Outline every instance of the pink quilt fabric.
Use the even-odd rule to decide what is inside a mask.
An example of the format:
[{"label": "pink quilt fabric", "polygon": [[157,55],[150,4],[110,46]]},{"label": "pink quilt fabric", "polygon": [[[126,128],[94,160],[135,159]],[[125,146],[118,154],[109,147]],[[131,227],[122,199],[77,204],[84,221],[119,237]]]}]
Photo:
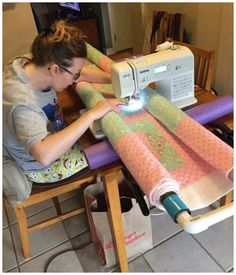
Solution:
[{"label": "pink quilt fabric", "polygon": [[[192,210],[202,208],[207,206],[229,192],[233,187],[233,183],[228,177],[229,172],[233,169],[233,152],[232,148],[220,140],[210,132],[192,119],[152,89],[146,88],[140,94],[139,107],[128,106],[116,106],[113,100],[109,99],[114,106],[114,111],[105,115],[101,121],[104,132],[124,163],[144,192],[149,198],[151,203],[163,210],[159,200],[161,195],[169,191],[173,191],[178,193],[187,206]],[[113,91],[111,85],[104,85],[90,84],[85,82],[78,84],[77,89],[78,93],[88,109],[92,107],[100,100],[104,98],[99,92],[102,91],[105,95]]]}]

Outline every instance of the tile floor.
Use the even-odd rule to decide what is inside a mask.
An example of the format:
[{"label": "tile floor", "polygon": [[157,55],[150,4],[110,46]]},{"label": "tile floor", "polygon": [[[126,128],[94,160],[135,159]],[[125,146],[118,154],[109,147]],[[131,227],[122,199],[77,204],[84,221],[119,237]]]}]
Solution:
[{"label": "tile floor", "polygon": [[[30,235],[33,257],[28,259],[23,258],[19,236],[18,225],[14,214],[12,208],[3,201],[3,246],[2,250],[3,258],[3,272],[44,272],[47,265],[47,272],[115,272],[119,271],[117,266],[108,269],[101,265],[96,255],[90,236],[86,216],[77,216],[60,223],[55,224],[41,230],[34,232]],[[190,235],[186,233],[165,214],[163,215],[152,215],[153,243],[153,248],[150,250],[129,260],[129,272],[233,272],[233,218],[229,218],[213,226],[206,231],[196,235]],[[43,218],[53,215],[55,211],[52,201],[48,201],[37,205],[39,206],[29,208],[27,213],[30,223],[34,223]],[[79,194],[71,193],[66,196],[60,197],[62,209],[65,211],[72,207],[77,206],[81,200],[81,191]],[[53,255],[66,249],[76,248],[81,247],[81,249],[69,251],[55,258],[48,264]],[[155,214],[156,209],[152,209],[152,213]]]}]

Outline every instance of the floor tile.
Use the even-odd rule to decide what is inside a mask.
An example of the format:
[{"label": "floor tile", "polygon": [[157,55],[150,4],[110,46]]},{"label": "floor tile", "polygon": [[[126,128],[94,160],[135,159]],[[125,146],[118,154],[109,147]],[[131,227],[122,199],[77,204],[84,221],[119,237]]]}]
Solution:
[{"label": "floor tile", "polygon": [[75,251],[79,260],[84,271],[85,272],[108,272],[115,269],[115,267],[110,268],[106,268],[106,267],[102,265],[99,259],[96,254],[93,244],[91,243],[91,239],[90,232],[88,231],[73,239],[72,242],[73,247],[85,247],[83,248]]},{"label": "floor tile", "polygon": [[116,267],[111,268],[107,268],[101,264],[101,263],[96,254],[93,244],[91,244],[80,250],[76,251],[76,253],[79,259],[81,264],[84,271],[85,272],[108,272],[115,268]]},{"label": "floor tile", "polygon": [[[82,266],[85,272],[120,272],[118,266],[116,265],[109,268],[106,268],[106,267],[102,265],[96,254],[93,244],[89,244],[84,248],[80,250],[76,251],[77,254],[80,260]],[[142,256],[140,256],[130,261],[129,266],[129,271],[132,272],[152,272],[152,271]],[[91,238],[89,230],[88,232],[84,233],[77,237],[72,240],[73,247],[77,247],[82,246],[91,242]]]},{"label": "floor tile", "polygon": [[191,236],[184,232],[181,232],[167,241],[161,244],[145,254],[143,255],[148,262],[152,269],[156,272],[223,272],[220,268],[215,262],[201,247]]},{"label": "floor tile", "polygon": [[73,191],[63,194],[59,196],[58,195],[59,202],[65,201],[66,200],[77,195],[79,191],[80,190],[73,190]]},{"label": "floor tile", "polygon": [[36,204],[26,208],[26,213],[27,217],[31,217],[33,215],[40,213],[40,212],[45,210],[53,206],[54,206],[52,199],[48,199],[48,200],[40,202],[41,203]]},{"label": "floor tile", "polygon": [[[89,229],[86,213],[82,213],[64,221],[63,222],[66,229],[70,237],[71,238],[72,238]],[[64,212],[81,207],[80,201],[79,201],[77,196],[75,196],[61,203],[61,208],[63,212]]]},{"label": "floor tile", "polygon": [[80,262],[75,252],[72,250],[60,255],[53,260],[48,268],[48,272],[83,272],[83,270]]},{"label": "floor tile", "polygon": [[84,213],[81,214],[66,220],[63,222],[67,232],[68,232],[70,238],[72,238],[84,232],[89,228],[86,214]]},{"label": "floor tile", "polygon": [[8,222],[7,218],[6,213],[4,202],[2,202],[2,221],[3,229],[7,227],[8,227]]},{"label": "floor tile", "polygon": [[[64,251],[66,249],[71,249],[72,247],[71,243],[69,241],[65,243],[64,243],[45,253],[20,266],[21,273],[22,272],[44,272],[45,270],[46,265],[51,257],[55,255],[60,252]],[[47,271],[48,272],[82,272],[82,270],[79,261],[75,255],[75,252],[71,251],[73,252],[68,252],[64,253],[57,257],[52,260],[48,266]],[[72,255],[71,253],[73,253],[73,257]]]},{"label": "floor tile", "polygon": [[212,256],[223,268],[226,272],[227,271],[233,267],[233,218],[231,217],[227,219],[210,227],[209,228],[209,229],[199,234],[194,235],[193,237],[201,243],[201,244]]},{"label": "floor tile", "polygon": [[145,260],[146,259],[142,256],[139,256],[139,257],[132,261],[128,264],[128,268],[129,272],[152,272],[152,270]]},{"label": "floor tile", "polygon": [[[25,209],[26,216],[29,217],[47,209],[53,206],[53,201],[50,199],[31,206],[26,208]],[[11,225],[17,222],[16,216],[12,206],[10,204],[6,203],[6,210],[9,218],[9,222]]]},{"label": "floor tile", "polygon": [[9,228],[7,228],[3,230],[3,236],[2,234],[3,242],[2,250],[3,258],[3,262],[2,260],[3,265],[2,270],[5,272],[16,267],[17,265],[17,263],[14,250],[13,248],[12,241]]},{"label": "floor tile", "polygon": [[5,206],[5,210],[7,215],[9,219],[9,225],[16,223],[17,221],[13,208],[10,204],[5,201],[4,202]]},{"label": "floor tile", "polygon": [[[46,251],[67,240],[68,240],[68,237],[63,226],[61,222],[57,223],[36,231],[30,233],[30,241],[32,253],[33,256],[35,256]],[[19,261],[20,263],[25,261],[27,260],[23,258],[21,241],[20,240],[18,224],[16,224],[12,226],[13,236]],[[50,208],[30,218],[29,219],[29,224],[36,223],[44,218],[45,219],[52,216],[56,212],[54,208]]]},{"label": "floor tile", "polygon": [[78,198],[77,195],[75,196],[73,196],[61,202],[60,205],[63,212],[67,212],[68,211],[73,210],[79,207],[82,207]]},{"label": "floor tile", "polygon": [[17,268],[15,268],[7,272],[10,273],[18,273],[19,271],[19,269]]},{"label": "floor tile", "polygon": [[74,248],[78,248],[83,247],[87,245],[90,245],[92,243],[90,231],[88,229],[87,231],[83,233],[78,236],[77,236],[72,239],[71,240],[72,245]]},{"label": "floor tile", "polygon": [[173,221],[170,217],[170,216],[165,213],[160,215],[155,215],[161,213],[156,209],[151,210],[152,217],[151,215],[152,226],[153,244],[154,246],[158,244],[171,236],[172,236],[178,232],[182,231],[181,227]]}]

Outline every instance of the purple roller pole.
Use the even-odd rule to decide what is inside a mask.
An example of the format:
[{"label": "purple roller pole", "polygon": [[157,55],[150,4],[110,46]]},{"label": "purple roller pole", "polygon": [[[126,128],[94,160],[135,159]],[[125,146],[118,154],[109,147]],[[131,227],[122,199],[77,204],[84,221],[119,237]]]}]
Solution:
[{"label": "purple roller pole", "polygon": [[209,122],[217,119],[232,112],[233,112],[233,100],[232,96],[222,96],[215,100],[208,103],[207,103],[197,106],[185,111],[187,114],[199,123],[203,125]]},{"label": "purple roller pole", "polygon": [[[197,106],[186,111],[188,115],[198,122],[203,125],[209,122],[217,119],[223,116],[232,112],[233,110],[233,98],[230,96],[222,96],[215,100],[214,101]],[[90,168],[95,169],[118,160],[120,159],[118,155],[112,146],[108,141],[104,141],[97,144],[91,146],[85,149],[84,150],[85,155]]]},{"label": "purple roller pole", "polygon": [[105,141],[91,146],[85,149],[84,150],[85,155],[89,166],[91,169],[95,169],[101,167],[105,165],[113,162],[120,159],[116,152],[108,141]]}]

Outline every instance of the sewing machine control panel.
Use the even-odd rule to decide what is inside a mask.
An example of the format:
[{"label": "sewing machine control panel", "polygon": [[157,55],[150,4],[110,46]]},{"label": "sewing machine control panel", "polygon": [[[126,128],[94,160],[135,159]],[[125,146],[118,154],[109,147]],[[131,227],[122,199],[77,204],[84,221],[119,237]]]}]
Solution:
[{"label": "sewing machine control panel", "polygon": [[174,100],[186,97],[186,96],[190,95],[190,94],[194,88],[194,84],[193,79],[191,73],[186,73],[188,74],[184,74],[174,77],[173,78],[173,83],[172,81],[173,88],[173,92],[172,99]]}]

